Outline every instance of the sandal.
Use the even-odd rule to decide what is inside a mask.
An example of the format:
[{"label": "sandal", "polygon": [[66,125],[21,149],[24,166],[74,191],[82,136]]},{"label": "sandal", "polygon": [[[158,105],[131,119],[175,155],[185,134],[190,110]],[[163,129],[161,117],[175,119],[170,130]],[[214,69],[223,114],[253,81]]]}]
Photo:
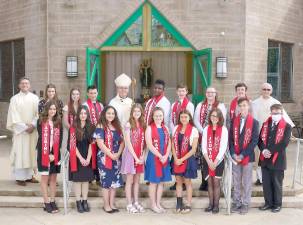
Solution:
[{"label": "sandal", "polygon": [[126,209],[128,213],[138,213],[138,211],[134,205],[130,204],[128,205],[127,205]]},{"label": "sandal", "polygon": [[151,207],[150,209],[155,213],[159,214],[163,212],[157,207]]},{"label": "sandal", "polygon": [[142,213],[146,211],[145,210],[142,205],[141,205],[137,202],[135,202],[134,205],[138,212]]},{"label": "sandal", "polygon": [[187,205],[186,207],[185,205],[182,209],[181,213],[184,214],[190,213],[192,210],[192,208],[191,207]]}]

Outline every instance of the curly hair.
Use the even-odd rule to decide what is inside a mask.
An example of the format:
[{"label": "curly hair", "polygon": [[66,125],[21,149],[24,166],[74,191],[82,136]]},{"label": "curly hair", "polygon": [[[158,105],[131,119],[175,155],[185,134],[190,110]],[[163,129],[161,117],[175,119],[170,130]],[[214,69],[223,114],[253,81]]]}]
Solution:
[{"label": "curly hair", "polygon": [[101,125],[104,129],[104,127],[108,127],[108,122],[106,118],[106,113],[109,109],[113,109],[114,111],[115,117],[113,121],[111,123],[114,128],[120,133],[122,133],[122,130],[120,121],[117,115],[117,113],[116,109],[112,106],[107,106],[102,110],[101,115],[99,119],[98,124],[102,124]]}]

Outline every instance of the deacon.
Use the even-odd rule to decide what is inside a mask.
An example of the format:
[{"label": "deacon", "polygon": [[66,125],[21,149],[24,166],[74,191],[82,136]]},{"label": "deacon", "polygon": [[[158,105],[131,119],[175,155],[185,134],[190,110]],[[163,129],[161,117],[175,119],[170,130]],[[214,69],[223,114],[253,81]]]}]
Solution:
[{"label": "deacon", "polygon": [[[87,94],[88,98],[86,102],[83,103],[83,107],[84,105],[88,110],[91,122],[92,125],[96,126],[99,121],[100,116],[102,111],[104,107],[103,107],[102,103],[97,100],[98,92],[96,85],[92,85],[87,87]],[[89,188],[93,190],[98,190],[98,185],[100,181],[100,177],[99,172],[97,166],[97,146],[95,142],[91,143],[92,155],[91,161],[92,163],[92,167],[94,171],[95,180],[96,182],[95,183],[91,182]]]},{"label": "deacon", "polygon": [[265,203],[262,207],[258,208],[263,211],[266,210],[270,210],[275,213],[280,211],[282,206],[282,191],[283,185],[284,171],[286,168],[286,148],[289,142],[291,134],[291,125],[287,123],[283,116],[283,108],[281,104],[275,104],[270,107],[271,115],[263,124],[260,135],[258,144],[260,151],[259,165],[260,165],[262,170],[263,184],[263,190]]},{"label": "deacon", "polygon": [[238,101],[238,105],[240,112],[232,121],[230,129],[229,142],[229,147],[230,153],[234,161],[232,168],[234,189],[233,196],[233,201],[232,212],[237,212],[241,214],[246,214],[248,211],[251,198],[252,188],[252,176],[253,166],[255,159],[254,149],[258,143],[259,134],[258,121],[253,118],[253,116],[249,112],[250,103],[248,98],[240,98]]},{"label": "deacon", "polygon": [[[202,138],[203,130],[208,124],[209,119],[208,121],[210,111],[214,108],[216,108],[220,109],[224,118],[224,121],[226,121],[226,109],[224,105],[224,104],[219,102],[217,96],[217,92],[215,88],[213,87],[208,87],[206,90],[206,99],[202,102],[199,103],[196,108],[194,115],[194,123],[199,132],[200,136],[199,141],[199,145],[197,146],[201,146],[201,142]],[[205,179],[207,175],[202,171],[206,171],[207,170],[203,170],[203,164],[204,158],[202,154],[202,151],[196,151],[201,154],[199,155],[201,171],[202,178],[202,182],[200,186],[199,190],[203,191],[207,191],[207,183]]]},{"label": "deacon", "polygon": [[[270,115],[270,109],[271,105],[276,104],[281,104],[279,101],[271,96],[272,92],[272,85],[268,83],[263,83],[262,85],[261,96],[253,101],[252,104],[252,110],[254,118],[259,122],[259,129],[261,129],[262,125],[267,119]],[[262,185],[262,178],[261,169],[259,166],[257,169],[257,181],[254,183],[257,185]],[[291,125],[291,127],[292,127],[296,126],[294,124],[284,109],[283,110],[283,117],[287,123]]]},{"label": "deacon", "polygon": [[155,81],[153,90],[154,94],[154,96],[150,99],[147,102],[145,108],[145,116],[146,124],[150,124],[150,123],[152,119],[152,112],[155,107],[159,107],[163,109],[164,113],[164,122],[167,127],[169,127],[169,123],[170,111],[171,105],[168,99],[164,96],[165,83],[163,80],[159,80],[159,79]]},{"label": "deacon", "polygon": [[123,73],[124,74],[119,75],[115,80],[116,89],[117,93],[117,96],[112,99],[109,103],[109,105],[113,106],[116,110],[117,111],[117,115],[120,121],[122,127],[124,127],[128,121],[130,116],[131,108],[133,103],[132,99],[128,97],[129,89],[130,86],[132,82],[129,76]]},{"label": "deacon", "polygon": [[20,92],[12,97],[10,101],[7,118],[7,129],[12,131],[13,135],[12,142],[12,148],[10,156],[11,164],[13,168],[13,171],[16,182],[18,185],[25,186],[26,182],[30,182],[37,183],[37,180],[33,176],[33,170],[36,169],[36,150],[35,152],[38,137],[36,128],[38,117],[38,108],[39,98],[34,94],[30,92],[30,81],[27,77],[22,77],[19,82],[19,86]]}]

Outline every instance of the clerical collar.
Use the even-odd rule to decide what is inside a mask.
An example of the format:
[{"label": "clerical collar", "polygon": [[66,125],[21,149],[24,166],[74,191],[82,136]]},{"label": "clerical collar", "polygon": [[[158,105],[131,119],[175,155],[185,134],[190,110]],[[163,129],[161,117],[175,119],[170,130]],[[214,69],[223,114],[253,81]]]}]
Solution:
[{"label": "clerical collar", "polygon": [[127,95],[125,98],[121,97],[118,95],[117,94],[117,98],[122,102],[124,102],[125,99],[126,101]]}]

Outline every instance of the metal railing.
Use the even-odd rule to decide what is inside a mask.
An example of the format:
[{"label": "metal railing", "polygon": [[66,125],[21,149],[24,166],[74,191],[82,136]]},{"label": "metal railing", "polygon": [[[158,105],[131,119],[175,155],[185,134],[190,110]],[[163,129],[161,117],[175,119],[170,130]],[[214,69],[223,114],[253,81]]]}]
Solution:
[{"label": "metal railing", "polygon": [[63,155],[61,161],[60,160],[62,174],[63,192],[64,213],[66,215],[68,212],[68,201],[70,196],[71,184],[69,181],[69,152],[66,150]]},{"label": "metal railing", "polygon": [[224,196],[226,204],[226,206],[227,214],[230,215],[231,213],[231,198],[232,180],[232,159],[228,150],[225,154],[224,171],[222,181],[222,189]]},{"label": "metal railing", "polygon": [[294,138],[297,143],[296,147],[295,162],[293,177],[292,184],[292,188],[295,188],[295,185],[298,184],[303,185],[303,139],[299,138]]}]

